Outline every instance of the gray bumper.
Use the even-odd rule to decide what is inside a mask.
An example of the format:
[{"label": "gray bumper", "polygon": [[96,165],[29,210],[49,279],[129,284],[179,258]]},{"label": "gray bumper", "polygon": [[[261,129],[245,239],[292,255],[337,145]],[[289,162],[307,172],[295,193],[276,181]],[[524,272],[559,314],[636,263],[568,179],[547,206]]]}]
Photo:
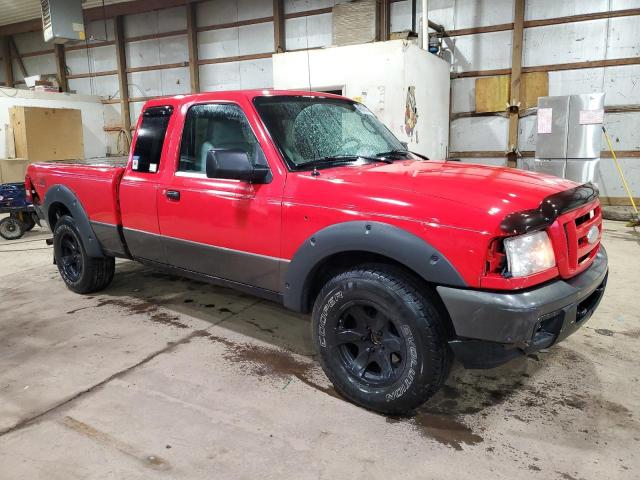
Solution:
[{"label": "gray bumper", "polygon": [[[602,246],[592,265],[584,272],[568,280],[556,280],[542,286],[524,291],[505,293],[458,289],[447,287],[436,287],[451,317],[459,342],[469,340],[510,344],[525,352],[546,347],[563,339],[585,323],[595,310],[603,294],[608,270],[607,254]],[[452,345],[455,351],[459,346]]]}]

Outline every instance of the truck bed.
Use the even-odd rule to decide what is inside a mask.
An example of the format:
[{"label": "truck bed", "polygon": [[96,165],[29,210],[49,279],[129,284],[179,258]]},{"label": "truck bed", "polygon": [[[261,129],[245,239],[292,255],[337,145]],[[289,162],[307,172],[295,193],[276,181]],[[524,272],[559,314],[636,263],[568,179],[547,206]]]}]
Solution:
[{"label": "truck bed", "polygon": [[53,186],[61,184],[72,190],[80,201],[90,221],[116,225],[121,222],[117,197],[117,186],[125,170],[124,166],[116,164],[108,164],[99,161],[94,164],[66,163],[35,163],[28,166],[27,175],[31,181],[41,202],[45,200],[47,191]]}]

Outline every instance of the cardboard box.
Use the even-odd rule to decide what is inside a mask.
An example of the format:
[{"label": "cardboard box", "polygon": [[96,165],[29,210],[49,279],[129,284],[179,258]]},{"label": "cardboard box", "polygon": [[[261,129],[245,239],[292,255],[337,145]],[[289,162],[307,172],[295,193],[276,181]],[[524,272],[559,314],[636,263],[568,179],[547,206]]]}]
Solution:
[{"label": "cardboard box", "polygon": [[0,159],[0,184],[23,182],[25,177],[26,171],[28,166],[31,162],[29,160],[21,158],[15,159]]},{"label": "cardboard box", "polygon": [[84,149],[81,111],[76,109],[63,109],[17,106],[9,109],[11,122],[14,133],[16,157],[28,159],[32,162],[56,160],[73,160],[84,159]]}]

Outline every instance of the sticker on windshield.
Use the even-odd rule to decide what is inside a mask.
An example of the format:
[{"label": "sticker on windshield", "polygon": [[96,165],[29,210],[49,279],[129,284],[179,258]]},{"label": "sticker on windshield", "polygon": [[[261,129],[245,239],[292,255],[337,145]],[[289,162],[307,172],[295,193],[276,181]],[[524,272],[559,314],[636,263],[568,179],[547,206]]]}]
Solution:
[{"label": "sticker on windshield", "polygon": [[132,168],[133,170],[137,170],[138,169],[139,157],[140,156],[134,156],[132,159]]},{"label": "sticker on windshield", "polygon": [[150,163],[149,166],[149,172],[152,173],[156,173],[157,169],[157,164],[155,163]]}]

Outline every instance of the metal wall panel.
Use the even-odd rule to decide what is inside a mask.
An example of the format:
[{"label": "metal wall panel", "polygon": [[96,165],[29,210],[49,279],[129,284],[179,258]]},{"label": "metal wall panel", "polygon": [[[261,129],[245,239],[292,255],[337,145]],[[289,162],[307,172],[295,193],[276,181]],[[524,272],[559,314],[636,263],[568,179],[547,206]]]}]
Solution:
[{"label": "metal wall panel", "polygon": [[180,30],[186,29],[186,14],[184,6],[168,9],[156,10],[139,14],[126,16],[124,24],[125,36],[130,37],[154,34]]},{"label": "metal wall panel", "polygon": [[[640,151],[640,112],[628,112],[624,113],[610,113],[605,115],[605,126],[612,140],[614,149],[619,150],[633,150]],[[603,137],[602,142],[603,150],[608,148],[606,142]],[[640,164],[640,159],[635,160]]]},{"label": "metal wall panel", "polygon": [[[39,74],[56,74],[57,70],[54,53],[36,56],[23,58],[23,63],[27,72],[28,76]],[[23,75],[16,59],[13,59],[13,70],[14,80],[19,81],[24,79]]]},{"label": "metal wall panel", "polygon": [[462,163],[473,164],[489,165],[494,166],[498,166],[502,167],[506,166],[506,161],[504,157],[499,157],[495,158],[461,158],[460,160]]},{"label": "metal wall panel", "polygon": [[505,151],[508,135],[508,119],[503,117],[469,117],[467,118],[459,118],[451,123],[450,132],[450,151]]},{"label": "metal wall panel", "polygon": [[570,95],[574,94],[602,92],[604,87],[603,82],[604,68],[595,68],[593,69],[586,69],[572,70],[549,72],[549,95],[553,96]]},{"label": "metal wall panel", "polygon": [[475,111],[475,84],[476,78],[469,77],[467,78],[460,78],[451,80],[451,110],[453,113],[464,112],[470,112]]},{"label": "metal wall panel", "polygon": [[22,54],[38,51],[49,50],[53,50],[53,45],[45,42],[44,40],[42,31],[38,32],[30,32],[18,34],[13,36],[14,40],[19,52]]},{"label": "metal wall panel", "polygon": [[98,95],[105,98],[119,98],[119,87],[117,75],[110,75],[108,76],[101,76],[92,78],[87,78],[69,79],[69,88],[80,94],[91,95]]},{"label": "metal wall panel", "polygon": [[610,0],[610,6],[611,10],[619,10],[633,8],[640,8],[640,0]]},{"label": "metal wall panel", "polygon": [[261,0],[213,0],[197,4],[197,20],[198,26],[215,25],[272,16],[273,13],[272,2]]},{"label": "metal wall panel", "polygon": [[607,33],[607,19],[596,20],[547,26],[525,29],[524,33],[523,56],[523,66],[529,66],[577,62],[601,59],[605,58],[605,48]]},{"label": "metal wall panel", "polygon": [[249,60],[240,62],[234,62],[204,65],[200,66],[200,79],[202,91],[213,91],[256,88],[271,88],[273,84],[272,61],[269,57],[268,59]]},{"label": "metal wall panel", "polygon": [[273,22],[238,27],[200,32],[198,35],[198,54],[200,59],[208,59],[223,58],[233,56],[273,52]]},{"label": "metal wall panel", "polygon": [[[514,8],[514,0],[456,0],[455,5],[455,23],[454,28],[459,29],[493,25],[513,22]],[[431,1],[428,8],[432,8]]]},{"label": "metal wall panel", "polygon": [[262,59],[239,62],[240,66],[240,85],[242,89],[267,88],[273,88],[273,61],[269,58],[267,59]]},{"label": "metal wall panel", "polygon": [[73,75],[78,74],[84,74],[90,72],[99,72],[116,70],[117,66],[115,46],[111,45],[112,46],[97,47],[79,50],[72,50],[65,52],[66,63],[69,73]]},{"label": "metal wall panel", "polygon": [[[527,0],[525,3],[525,20],[532,20],[552,18],[566,16],[604,11],[608,10],[608,0],[589,0],[569,1],[547,0]],[[623,8],[631,8],[629,7],[620,7]],[[620,0],[624,2],[627,0]]]},{"label": "metal wall panel", "polygon": [[609,31],[607,38],[607,58],[623,58],[636,57],[640,56],[640,17],[635,16],[610,18]]},{"label": "metal wall panel", "polygon": [[512,35],[512,31],[503,31],[481,34],[469,35],[458,37],[454,40],[455,49],[454,52],[454,62],[452,70],[456,72],[480,70],[509,68],[511,63],[511,55]]},{"label": "metal wall panel", "polygon": [[518,149],[521,151],[535,151],[537,136],[537,115],[529,115],[519,119]]},{"label": "metal wall panel", "polygon": [[185,35],[170,37],[127,43],[125,47],[127,59],[127,66],[132,68],[165,64],[184,62],[188,62],[188,48]]},{"label": "metal wall panel", "polygon": [[327,46],[331,45],[332,41],[332,14],[325,14],[289,19],[285,20],[286,46],[287,50],[303,49]]},{"label": "metal wall panel", "polygon": [[[628,197],[623,186],[618,172],[612,159],[608,158],[602,158],[598,164],[595,175],[595,181],[600,191],[600,195],[604,197]],[[618,158],[620,164],[630,188],[634,196],[638,196],[640,189],[640,163],[637,158]]]},{"label": "metal wall panel", "polygon": [[229,28],[225,29],[206,31],[198,33],[198,55],[200,59],[211,59],[228,57],[233,56],[237,56],[239,51],[239,37],[237,28]]},{"label": "metal wall panel", "polygon": [[285,13],[295,13],[303,11],[332,7],[337,2],[333,0],[284,0],[284,9]]},{"label": "metal wall panel", "polygon": [[257,53],[269,53],[274,51],[274,31],[273,22],[272,22],[243,26],[239,28],[239,55],[245,55]]},{"label": "metal wall panel", "polygon": [[604,90],[606,94],[605,101],[605,105],[617,105],[640,104],[640,81],[637,80],[640,78],[640,65],[627,65],[629,66],[611,67],[604,68]]},{"label": "metal wall panel", "polygon": [[202,91],[210,91],[231,90],[240,89],[241,82],[240,77],[240,69],[239,62],[231,62],[227,63],[200,65],[200,83]]}]

